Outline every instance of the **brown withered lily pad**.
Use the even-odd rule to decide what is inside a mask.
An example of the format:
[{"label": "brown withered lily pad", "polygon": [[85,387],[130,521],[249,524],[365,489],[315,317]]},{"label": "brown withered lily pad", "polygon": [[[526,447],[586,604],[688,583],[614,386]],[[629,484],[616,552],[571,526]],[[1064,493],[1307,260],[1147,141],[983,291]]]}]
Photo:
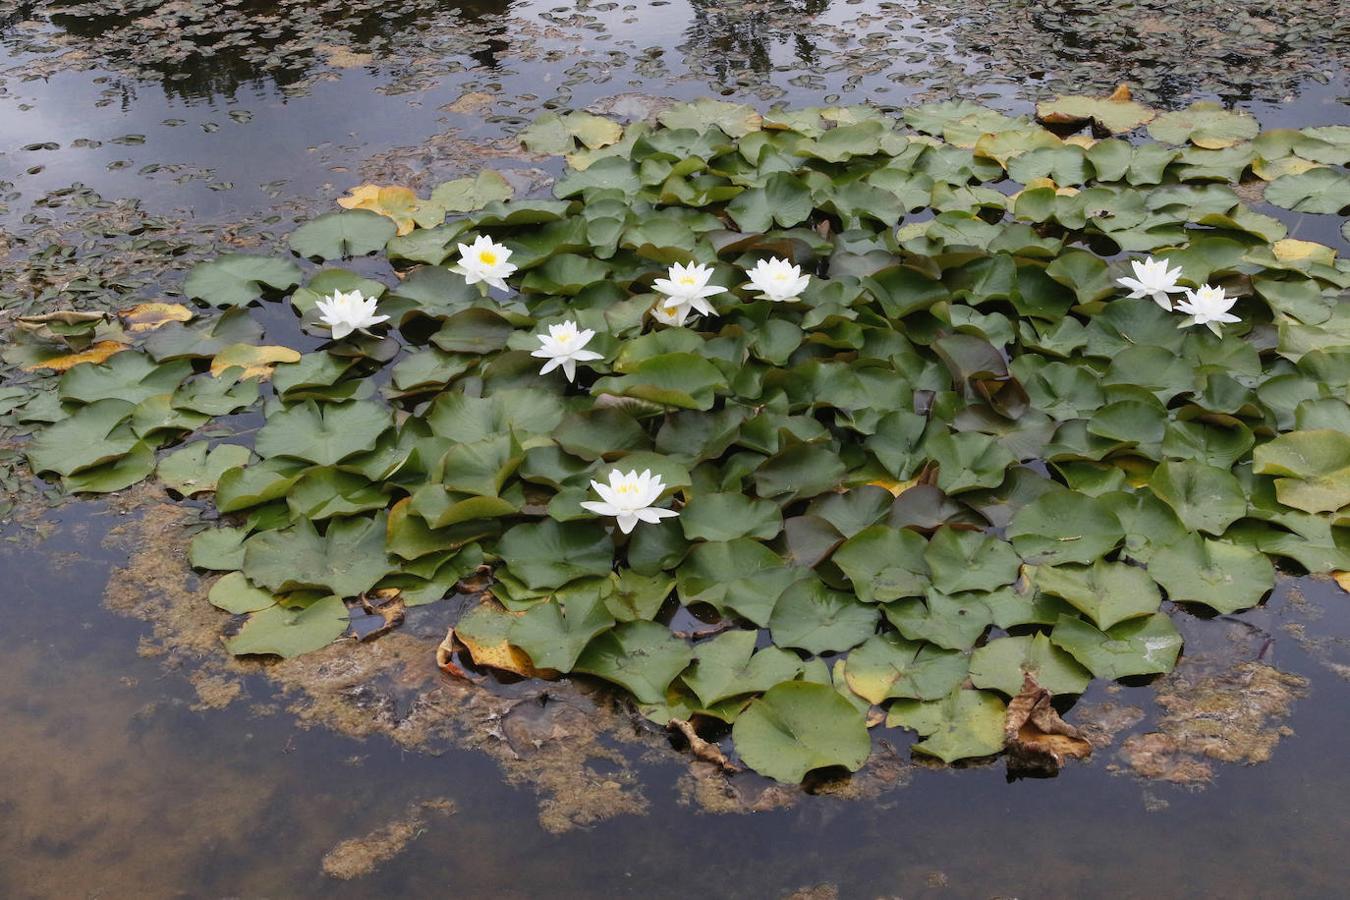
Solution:
[{"label": "brown withered lily pad", "polygon": [[1067,759],[1084,759],[1092,754],[1092,746],[1075,727],[1065,722],[1051,704],[1052,695],[1027,674],[1021,692],[1008,704],[1004,728],[1007,745],[1007,765],[1010,773],[1038,775],[1055,775]]}]

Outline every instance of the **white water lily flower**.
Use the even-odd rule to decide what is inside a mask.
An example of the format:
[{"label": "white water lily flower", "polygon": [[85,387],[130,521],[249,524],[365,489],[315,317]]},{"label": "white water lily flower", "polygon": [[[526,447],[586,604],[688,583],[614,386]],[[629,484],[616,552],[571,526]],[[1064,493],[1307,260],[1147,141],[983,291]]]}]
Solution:
[{"label": "white water lily flower", "polygon": [[547,374],[556,368],[561,367],[568,381],[574,381],[576,362],[584,362],[602,358],[602,354],[582,348],[596,335],[592,329],[578,330],[576,322],[568,320],[561,323],[548,326],[548,334],[536,334],[541,344],[540,348],[532,351],[531,356],[548,360],[540,371],[541,375]]},{"label": "white water lily flower", "polygon": [[1236,323],[1241,321],[1239,317],[1228,312],[1237,299],[1227,297],[1223,288],[1206,285],[1195,291],[1187,290],[1185,299],[1178,301],[1176,310],[1188,316],[1178,327],[1186,327],[1198,324],[1206,325],[1215,335],[1220,335],[1220,323]]},{"label": "white water lily flower", "polygon": [[591,485],[601,497],[602,501],[584,501],[580,503],[582,507],[599,515],[616,517],[618,526],[624,534],[630,533],[638,522],[657,523],[663,518],[677,516],[677,511],[652,507],[665,488],[660,476],[653,476],[649,470],[643,470],[640,475],[636,470],[623,474],[616,467],[610,473],[608,485],[591,480]]},{"label": "white water lily flower", "polygon": [[800,266],[790,264],[787,260],[775,258],[767,260],[761,259],[753,270],[746,270],[750,280],[747,286],[760,292],[758,299],[776,302],[795,302],[800,300],[800,295],[810,281],[810,275],[801,274]]},{"label": "white water lily flower", "polygon": [[653,289],[665,296],[664,307],[673,309],[680,306],[687,306],[704,315],[714,315],[715,311],[705,298],[726,291],[723,287],[707,284],[713,273],[712,267],[692,263],[686,266],[677,263],[670,267],[667,279],[658,278],[653,281]]},{"label": "white water lily flower", "polygon": [[508,262],[513,251],[481,234],[471,245],[458,244],[460,256],[458,261],[450,270],[461,275],[469,285],[482,282],[503,291],[508,289],[505,279],[515,272],[518,267]]},{"label": "white water lily flower", "polygon": [[650,310],[652,317],[659,323],[676,327],[683,326],[691,313],[691,308],[689,304],[681,304],[670,307],[666,306],[664,300],[657,302]]},{"label": "white water lily flower", "polygon": [[1136,277],[1121,277],[1117,282],[1130,290],[1129,299],[1150,298],[1164,310],[1171,311],[1173,307],[1169,294],[1182,292],[1187,290],[1176,283],[1183,270],[1179,267],[1169,270],[1167,260],[1156,260],[1151,257],[1143,261],[1135,260],[1130,262]]},{"label": "white water lily flower", "polygon": [[336,291],[329,297],[316,303],[322,322],[330,327],[333,340],[341,339],[357,330],[365,330],[389,319],[389,316],[375,314],[378,301],[374,298],[367,298],[358,290],[348,292]]}]

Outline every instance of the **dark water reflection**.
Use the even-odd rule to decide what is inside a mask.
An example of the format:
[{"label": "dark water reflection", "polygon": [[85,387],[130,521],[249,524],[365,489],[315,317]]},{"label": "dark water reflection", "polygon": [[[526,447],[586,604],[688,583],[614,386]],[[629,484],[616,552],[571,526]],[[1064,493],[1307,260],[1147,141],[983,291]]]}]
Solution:
[{"label": "dark water reflection", "polygon": [[[537,827],[533,796],[504,786],[493,763],[474,753],[408,754],[379,739],[354,742],[320,729],[301,729],[285,713],[258,714],[286,702],[256,678],[227,710],[201,710],[184,679],[135,654],[142,627],[100,608],[102,582],[119,555],[95,548],[121,517],[96,504],[78,504],[57,514],[62,529],[34,549],[10,548],[0,558],[6,590],[0,707],[8,772],[0,788],[0,897],[429,896],[445,892],[484,897],[778,897],[800,887],[831,882],[847,897],[907,896],[1144,897],[1196,896],[1325,898],[1338,895],[1350,870],[1342,853],[1350,778],[1344,766],[1344,716],[1350,685],[1304,651],[1283,626],[1307,619],[1323,639],[1350,640],[1345,598],[1329,585],[1304,584],[1305,600],[1281,591],[1237,629],[1180,616],[1189,655],[1223,652],[1254,657],[1312,680],[1311,696],[1299,702],[1272,762],[1252,767],[1220,767],[1216,783],[1200,793],[1108,774],[1111,751],[1054,779],[1007,783],[1001,765],[957,771],[917,771],[911,784],[870,803],[810,797],[789,810],[747,816],[702,814],[676,801],[674,763],[647,766],[651,812],[558,836]],[[375,874],[349,883],[323,877],[320,860],[333,845],[397,819],[410,802],[448,796],[459,806],[454,817],[428,819],[424,833]],[[1147,703],[1150,688],[1129,688],[1114,700]],[[1233,645],[1235,633],[1250,627],[1269,637]],[[1084,704],[1105,699],[1105,687],[1096,684]]]}]

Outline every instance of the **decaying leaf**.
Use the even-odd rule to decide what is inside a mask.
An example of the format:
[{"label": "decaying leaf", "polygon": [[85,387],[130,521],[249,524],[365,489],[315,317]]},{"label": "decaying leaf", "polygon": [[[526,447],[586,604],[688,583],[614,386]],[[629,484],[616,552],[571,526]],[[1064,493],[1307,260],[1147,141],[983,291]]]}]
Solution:
[{"label": "decaying leaf", "polygon": [[453,655],[455,651],[455,627],[449,627],[446,636],[436,648],[436,660],[438,668],[446,674],[468,681],[476,681],[453,662]]},{"label": "decaying leaf", "polygon": [[1037,104],[1037,119],[1044,123],[1056,125],[1079,125],[1090,120],[1100,132],[1119,133],[1127,132],[1154,119],[1156,111],[1134,101],[1127,85],[1121,83],[1109,97],[1101,98],[1074,96],[1061,96],[1052,101],[1044,101]]},{"label": "decaying leaf", "polygon": [[400,236],[409,234],[416,226],[415,215],[420,205],[419,199],[410,188],[399,186],[383,186],[372,184],[365,184],[350,190],[350,195],[337,200],[338,205],[346,209],[366,209],[387,217],[395,222]]},{"label": "decaying leaf", "polygon": [[1031,675],[1026,674],[1021,692],[1008,704],[1004,727],[1009,771],[1024,774],[1054,775],[1068,758],[1081,759],[1091,756],[1092,746],[1075,727],[1063,721],[1052,705],[1050,692],[1039,686]]},{"label": "decaying leaf", "polygon": [[189,309],[181,304],[151,302],[137,305],[118,313],[119,318],[128,331],[135,333],[152,331],[172,322],[185,322],[191,320],[195,314]]},{"label": "decaying leaf", "polygon": [[88,362],[96,364],[103,363],[111,357],[130,348],[127,344],[110,340],[98,342],[88,349],[78,353],[61,355],[43,360],[24,367],[24,371],[35,371],[41,369],[48,369],[59,372],[64,372],[82,363]]},{"label": "decaying leaf", "polygon": [[529,678],[557,678],[557,670],[535,667],[525,651],[511,644],[507,637],[510,625],[520,617],[503,609],[494,603],[482,603],[462,617],[453,636],[467,649],[475,665],[488,667]]},{"label": "decaying leaf", "polygon": [[381,624],[369,631],[357,630],[358,640],[365,641],[372,640],[389,632],[403,623],[405,614],[405,605],[402,590],[398,588],[384,588],[370,591],[359,597],[361,608],[369,616],[378,617],[383,620]]},{"label": "decaying leaf", "polygon": [[1350,593],[1350,571],[1336,571],[1331,573],[1334,580],[1343,591]]},{"label": "decaying leaf", "polygon": [[685,737],[689,745],[690,752],[698,759],[715,764],[723,771],[727,773],[733,773],[742,771],[742,767],[727,758],[718,745],[701,738],[689,721],[672,718],[667,724],[668,728],[676,730]]},{"label": "decaying leaf", "polygon": [[276,346],[257,346],[245,344],[231,344],[216,354],[211,363],[210,374],[214,377],[219,377],[231,368],[239,368],[244,371],[237,380],[246,380],[250,379],[267,380],[271,376],[274,366],[278,363],[294,363],[300,361],[301,355],[298,351],[286,347]]},{"label": "decaying leaf", "polygon": [[104,313],[69,310],[58,310],[50,313],[18,317],[16,321],[19,329],[44,341],[62,343],[73,350],[83,350],[91,343],[97,328],[105,319]]}]

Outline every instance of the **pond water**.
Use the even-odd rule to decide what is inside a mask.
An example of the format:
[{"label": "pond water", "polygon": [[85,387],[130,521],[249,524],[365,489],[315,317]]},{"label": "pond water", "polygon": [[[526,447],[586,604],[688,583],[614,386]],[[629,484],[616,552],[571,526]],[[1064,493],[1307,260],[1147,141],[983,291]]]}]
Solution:
[{"label": "pond water", "polygon": [[[1202,785],[1136,778],[1118,755],[1120,739],[1054,778],[1009,781],[1001,764],[948,770],[912,766],[900,732],[892,784],[859,800],[825,789],[766,812],[715,812],[690,797],[687,762],[658,736],[608,741],[586,777],[641,780],[631,810],[578,827],[550,827],[530,777],[508,784],[492,755],[450,744],[425,748],[298,708],[260,668],[221,676],[201,660],[221,651],[177,644],[158,621],[117,613],[108,585],[127,580],[128,531],[150,502],[31,502],[36,485],[18,478],[13,491],[28,500],[2,526],[0,552],[0,736],[9,767],[0,784],[0,897],[422,896],[449,890],[484,897],[682,896],[777,897],[816,887],[816,896],[1339,896],[1350,870],[1345,856],[1350,623],[1346,594],[1331,581],[1283,579],[1263,608],[1206,621],[1178,613],[1188,650],[1172,685],[1092,686],[1077,709],[1139,708],[1126,732],[1145,732],[1168,716],[1158,691],[1203,691],[1212,707],[1171,709],[1171,721],[1211,716],[1252,765],[1216,763]],[[1066,3],[688,2],[607,3],[281,2],[48,1],[0,9],[0,151],[0,295],[8,315],[56,283],[96,309],[153,297],[192,260],[224,243],[256,247],[366,179],[425,185],[491,165],[530,185],[544,177],[502,137],[544,109],[567,106],[641,115],[650,97],[726,96],[761,106],[965,97],[1021,113],[1047,92],[1107,90],[1128,79],[1140,98],[1165,107],[1214,98],[1253,112],[1267,127],[1350,123],[1347,46],[1335,3],[1270,3],[1249,11],[1206,0],[1140,3],[1116,14]],[[1331,217],[1282,214],[1296,236],[1347,249]],[[158,590],[192,582],[180,543],[167,543]],[[1226,689],[1272,671],[1298,677],[1254,688],[1268,703]],[[427,612],[424,631],[444,633],[443,612]]]}]

